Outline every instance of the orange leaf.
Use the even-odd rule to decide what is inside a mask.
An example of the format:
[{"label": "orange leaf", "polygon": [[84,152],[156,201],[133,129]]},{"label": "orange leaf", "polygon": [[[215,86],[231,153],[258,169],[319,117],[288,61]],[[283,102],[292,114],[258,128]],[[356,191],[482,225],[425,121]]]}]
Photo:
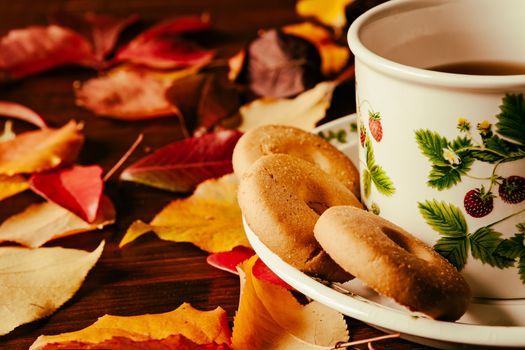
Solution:
[{"label": "orange leaf", "polygon": [[241,280],[241,295],[238,310],[234,320],[232,343],[234,349],[252,349],[297,350],[332,349],[337,342],[348,340],[348,333],[345,320],[340,313],[316,302],[312,302],[304,306],[299,303],[288,290],[282,287],[265,282],[253,277],[252,270],[258,257],[254,256],[238,267]]},{"label": "orange leaf", "polygon": [[2,200],[25,190],[29,187],[28,182],[23,176],[17,175],[12,176],[0,175],[0,200]]},{"label": "orange leaf", "polygon": [[350,57],[350,49],[346,46],[340,46],[334,42],[329,31],[322,27],[309,22],[302,22],[304,23],[289,25],[282,28],[285,33],[301,37],[313,43],[317,48],[321,57],[321,69],[326,76],[330,75],[341,71],[346,65]]},{"label": "orange leaf", "polygon": [[345,9],[348,4],[355,0],[334,0],[330,1],[320,0],[299,0],[296,5],[296,10],[299,15],[305,17],[313,17],[317,19],[322,23],[335,28],[336,29],[341,29],[346,23]]},{"label": "orange leaf", "polygon": [[120,243],[121,247],[150,231],[155,232],[161,239],[179,242],[190,242],[209,252],[221,252],[228,251],[239,245],[250,247],[242,226],[242,215],[237,202],[237,196],[238,180],[232,173],[217,179],[207,180],[199,185],[192,196],[185,199],[175,200],[167,206],[148,224],[141,221],[135,221],[129,229]]},{"label": "orange leaf", "polygon": [[[185,338],[193,343],[201,345],[219,345],[215,347],[198,347],[209,349],[230,349],[231,337],[226,312],[219,307],[211,311],[202,311],[194,309],[190,304],[185,303],[173,311],[161,314],[148,314],[136,316],[116,316],[106,315],[100,318],[93,324],[84,329],[79,331],[49,336],[41,336],[31,345],[30,350],[40,350],[56,348],[61,344],[76,343],[84,344],[85,347],[74,347],[78,349],[87,348],[87,345],[96,345],[112,340],[122,342],[148,342],[169,339],[170,343],[174,343],[173,349],[187,349],[176,345],[185,345]],[[187,347],[192,350],[197,347]],[[127,348],[120,346],[121,349]]]},{"label": "orange leaf", "polygon": [[0,226],[0,242],[5,241],[15,242],[33,248],[38,247],[51,240],[79,233],[100,229],[105,226],[114,223],[115,219],[115,210],[110,200],[106,197],[102,197],[102,199],[97,216],[94,222],[90,224],[81,219],[73,213],[54,203],[50,202],[45,202],[31,205],[22,212],[11,217],[4,221]]},{"label": "orange leaf", "polygon": [[0,143],[0,174],[12,175],[20,173],[29,173],[38,172],[50,169],[64,163],[72,163],[76,158],[82,146],[84,138],[81,133],[82,125],[78,124],[74,121],[71,121],[59,129],[45,129],[23,133],[11,140]]}]

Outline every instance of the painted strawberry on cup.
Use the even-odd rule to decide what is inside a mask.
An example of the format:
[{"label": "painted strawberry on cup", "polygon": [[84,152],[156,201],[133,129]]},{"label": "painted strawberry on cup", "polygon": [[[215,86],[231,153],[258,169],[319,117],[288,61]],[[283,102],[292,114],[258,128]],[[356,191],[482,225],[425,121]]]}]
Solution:
[{"label": "painted strawberry on cup", "polygon": [[518,176],[514,175],[503,179],[499,186],[498,193],[501,199],[505,202],[509,204],[516,204],[522,202],[525,198],[525,178]]},{"label": "painted strawberry on cup", "polygon": [[464,198],[464,206],[467,213],[471,216],[477,218],[483,217],[489,214],[493,210],[494,206],[494,200],[493,202],[494,195],[490,191],[486,191],[482,185],[481,188],[473,189],[467,192]]},{"label": "painted strawberry on cup", "polygon": [[378,142],[380,142],[383,136],[383,131],[381,122],[381,118],[379,112],[371,112],[370,110],[369,115],[369,126],[370,132],[373,138]]}]

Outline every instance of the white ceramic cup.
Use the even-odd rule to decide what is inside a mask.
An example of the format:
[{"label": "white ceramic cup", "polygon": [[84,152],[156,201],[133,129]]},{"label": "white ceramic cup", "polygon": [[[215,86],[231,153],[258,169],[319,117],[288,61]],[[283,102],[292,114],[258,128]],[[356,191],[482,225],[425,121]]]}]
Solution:
[{"label": "white ceramic cup", "polygon": [[355,56],[358,124],[361,138],[360,155],[361,195],[367,207],[404,228],[432,246],[460,269],[471,286],[474,296],[490,298],[525,298],[525,248],[523,238],[525,227],[525,72],[511,75],[473,75],[438,72],[427,68],[452,63],[481,61],[521,63],[525,68],[525,0],[393,0],[369,10],[351,25],[348,35],[349,45]]}]

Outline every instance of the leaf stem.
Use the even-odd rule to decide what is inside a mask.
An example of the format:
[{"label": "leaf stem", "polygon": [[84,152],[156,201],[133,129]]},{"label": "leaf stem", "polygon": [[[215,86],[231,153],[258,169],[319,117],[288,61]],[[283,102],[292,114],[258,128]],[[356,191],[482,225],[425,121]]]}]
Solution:
[{"label": "leaf stem", "polygon": [[103,179],[104,182],[106,182],[122,165],[129,157],[138,146],[142,140],[143,139],[143,135],[142,133],[138,135],[138,136],[134,143],[132,145],[120,159],[106,174]]},{"label": "leaf stem", "polygon": [[511,214],[497,221],[493,222],[493,223],[486,226],[487,227],[491,227],[504,221],[512,217],[522,213],[525,212],[525,208],[521,210]]},{"label": "leaf stem", "polygon": [[390,339],[396,338],[400,337],[400,333],[396,333],[394,334],[386,335],[359,340],[348,342],[340,342],[336,343],[335,347],[334,347],[329,350],[333,350],[345,348],[352,346],[370,343],[372,342]]}]

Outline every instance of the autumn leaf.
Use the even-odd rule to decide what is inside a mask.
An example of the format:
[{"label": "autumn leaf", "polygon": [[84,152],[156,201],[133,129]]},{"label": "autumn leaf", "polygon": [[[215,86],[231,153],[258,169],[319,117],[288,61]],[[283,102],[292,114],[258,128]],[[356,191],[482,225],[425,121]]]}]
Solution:
[{"label": "autumn leaf", "polygon": [[193,66],[200,67],[206,64],[212,59],[213,55],[212,51],[202,48],[187,39],[182,37],[192,33],[196,33],[206,31],[211,28],[208,17],[182,17],[156,25],[142,33],[134,39],[126,46],[117,52],[114,62],[121,62],[125,61],[133,63],[161,69],[169,69],[189,67]]},{"label": "autumn leaf", "polygon": [[191,192],[198,184],[207,179],[220,177],[233,171],[231,161],[233,149],[242,133],[232,130],[223,130],[215,133],[206,134],[202,136],[187,139],[170,144],[159,149],[155,152],[138,161],[127,168],[122,172],[120,178],[127,181],[132,181],[175,192]]},{"label": "autumn leaf", "polygon": [[20,325],[45,317],[51,314],[73,296],[80,287],[90,269],[95,265],[105,247],[103,242],[91,253],[74,249],[66,249],[58,247],[31,249],[16,247],[0,247],[0,320],[0,335],[7,334]]},{"label": "autumn leaf", "polygon": [[16,79],[21,78],[48,70],[62,65],[71,64],[76,64],[89,66],[93,66],[95,62],[93,51],[91,46],[84,37],[77,33],[66,28],[55,25],[47,26],[31,26],[26,28],[10,30],[5,36],[0,39],[0,72],[9,79]]},{"label": "autumn leaf", "polygon": [[41,246],[51,240],[75,234],[101,229],[105,226],[114,223],[116,214],[113,205],[108,197],[102,197],[99,211],[95,220],[90,224],[80,218],[71,212],[56,204],[51,202],[45,202],[33,204],[28,207],[23,211],[8,218],[0,226],[0,242],[6,241],[15,242],[31,248],[36,248]]},{"label": "autumn leaf", "polygon": [[116,18],[111,16],[98,14],[91,12],[84,13],[81,17],[68,12],[58,12],[52,15],[52,21],[56,24],[70,28],[81,35],[88,40],[92,47],[97,61],[102,62],[113,49],[121,32],[128,27],[138,21],[138,15],[131,15],[124,18]]},{"label": "autumn leaf", "polygon": [[282,28],[284,33],[301,37],[309,41],[315,45],[318,50],[321,57],[321,68],[324,75],[329,76],[339,72],[347,65],[350,57],[350,51],[348,47],[339,45],[333,40],[330,32],[325,28],[310,22],[305,22],[297,24],[289,25]]},{"label": "autumn leaf", "polygon": [[0,143],[0,174],[11,175],[22,173],[31,173],[38,172],[50,169],[62,164],[69,164],[74,162],[82,146],[84,138],[81,133],[82,125],[72,121],[58,129],[51,128],[28,132],[19,135],[14,139]]},{"label": "autumn leaf", "polygon": [[48,200],[53,202],[69,210],[87,222],[92,223],[96,218],[103,190],[104,184],[101,176],[103,171],[101,167],[97,165],[87,166],[74,165],[66,168],[55,169],[45,172],[33,174],[29,180],[31,190]]},{"label": "autumn leaf", "polygon": [[230,81],[217,74],[205,73],[188,76],[174,81],[166,94],[168,100],[179,109],[186,123],[196,136],[201,135],[211,130],[225,120],[237,114],[240,106],[240,94]]},{"label": "autumn leaf", "polygon": [[252,268],[252,273],[255,278],[261,281],[264,281],[281,287],[290,290],[296,290],[284,281],[271,270],[261,259],[257,259]]},{"label": "autumn leaf", "polygon": [[242,215],[237,202],[237,195],[238,181],[234,174],[228,174],[218,179],[208,180],[198,186],[192,196],[185,199],[175,200],[167,206],[152,220],[150,224],[146,224],[141,221],[136,221],[128,230],[120,243],[121,247],[133,241],[147,232],[152,231],[161,239],[178,242],[190,242],[202,249],[209,252],[221,252],[228,251],[239,245],[250,247],[249,243],[245,235],[242,224]]},{"label": "autumn leaf", "polygon": [[237,246],[232,249],[228,251],[213,253],[208,256],[206,260],[208,264],[214,267],[227,272],[238,275],[237,266],[238,265],[248,259],[255,254],[254,250],[250,248],[243,246]]},{"label": "autumn leaf", "polygon": [[345,10],[346,6],[356,0],[334,0],[327,2],[323,0],[299,0],[296,4],[296,10],[298,14],[303,17],[314,17],[322,23],[340,30],[345,26],[346,22]]},{"label": "autumn leaf", "polygon": [[174,80],[195,73],[194,67],[173,72],[156,72],[142,68],[130,66],[122,66],[109,71],[106,75],[88,80],[83,83],[78,82],[74,84],[76,100],[76,104],[90,110],[98,115],[131,121],[161,117],[173,116],[179,112],[165,97],[166,92]]},{"label": "autumn leaf", "polygon": [[20,175],[6,176],[8,175],[0,175],[0,200],[7,198],[21,192],[25,190],[29,187],[28,181],[24,177]]},{"label": "autumn leaf", "polygon": [[320,349],[328,350],[334,347],[337,342],[348,340],[348,333],[345,320],[341,314],[317,302],[312,302],[304,306],[299,303],[290,292],[281,287],[253,278],[252,269],[257,257],[254,256],[240,266],[241,292],[238,310],[234,319],[233,334],[232,340],[234,349],[280,349],[284,350],[295,349],[299,350]]},{"label": "autumn leaf", "polygon": [[47,126],[45,122],[42,117],[32,110],[27,107],[20,104],[14,102],[4,101],[0,101],[0,115],[19,119],[28,122],[41,128],[46,128]]},{"label": "autumn leaf", "polygon": [[238,129],[244,132],[262,125],[275,124],[279,124],[293,126],[308,131],[314,128],[317,122],[321,120],[325,115],[326,111],[330,105],[332,94],[336,86],[336,82],[321,82],[313,88],[304,92],[293,99],[281,99],[265,98],[256,100],[244,106],[239,110],[243,120]]},{"label": "autumn leaf", "polygon": [[[189,304],[184,303],[178,308],[170,312],[159,314],[149,314],[134,316],[116,316],[106,315],[99,318],[96,322],[84,329],[74,332],[48,336],[44,335],[38,337],[31,346],[30,350],[64,349],[69,346],[78,349],[87,349],[93,346],[107,344],[107,349],[123,349],[128,348],[122,344],[130,344],[142,343],[139,349],[207,349],[211,350],[220,349],[230,349],[231,337],[226,312],[220,307],[210,311],[201,311],[194,308]],[[209,345],[209,347],[194,347],[189,345]]]},{"label": "autumn leaf", "polygon": [[294,35],[289,35],[275,29],[263,33],[249,44],[245,52],[242,68],[235,81],[248,85],[255,94],[262,97],[283,98],[295,96],[313,87],[322,80],[321,67],[321,58],[315,46],[309,41]]}]

